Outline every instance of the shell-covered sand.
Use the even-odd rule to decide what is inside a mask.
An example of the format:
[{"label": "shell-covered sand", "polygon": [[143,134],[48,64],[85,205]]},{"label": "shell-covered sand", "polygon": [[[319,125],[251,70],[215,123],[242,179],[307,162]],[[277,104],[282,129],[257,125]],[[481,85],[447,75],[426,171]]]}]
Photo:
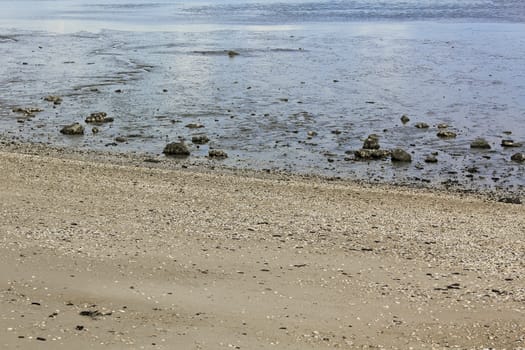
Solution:
[{"label": "shell-covered sand", "polygon": [[393,348],[524,349],[525,343],[525,206],[500,203],[477,196],[398,188],[365,186],[349,183],[281,176],[254,177],[233,172],[163,169],[79,159],[56,158],[39,151],[32,155],[0,151],[0,349],[270,349]]}]

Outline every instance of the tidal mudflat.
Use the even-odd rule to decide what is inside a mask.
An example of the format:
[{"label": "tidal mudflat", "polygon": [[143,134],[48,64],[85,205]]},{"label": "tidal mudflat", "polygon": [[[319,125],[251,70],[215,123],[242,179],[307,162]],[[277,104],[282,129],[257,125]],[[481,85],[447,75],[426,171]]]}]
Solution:
[{"label": "tidal mudflat", "polygon": [[[194,161],[219,153],[222,166],[318,175],[368,181],[473,190],[503,190],[517,194],[524,193],[524,129],[520,127],[525,117],[524,72],[525,29],[519,17],[521,2],[506,3],[475,1],[435,4],[418,1],[392,3],[379,8],[366,1],[350,4],[335,2],[318,5],[292,1],[266,6],[252,2],[222,1],[212,5],[198,2],[191,5],[122,1],[112,4],[84,1],[43,3],[2,1],[5,12],[0,17],[0,126],[6,142],[31,142],[88,150],[110,150],[161,157],[167,144],[183,142]],[[404,161],[391,161],[392,150],[404,151]],[[377,141],[371,149],[365,149],[370,134]],[[70,131],[59,132],[74,124],[81,137]]]},{"label": "tidal mudflat", "polygon": [[[210,149],[224,150],[230,156],[222,164],[243,168],[282,170],[380,182],[425,184],[473,189],[503,189],[523,193],[523,163],[513,155],[523,153],[524,129],[520,128],[525,114],[524,77],[520,68],[525,62],[523,25],[515,24],[352,23],[340,25],[299,26],[287,29],[219,30],[200,32],[142,32],[103,31],[96,33],[53,34],[40,32],[4,31],[0,44],[2,48],[0,118],[3,135],[18,142],[36,142],[83,149],[100,149],[161,155],[166,143],[185,140],[194,159],[206,157]],[[370,134],[375,134],[382,150],[401,148],[411,155],[411,163],[391,163],[389,153],[372,161],[357,154]],[[65,136],[59,132],[64,126],[80,122],[85,130],[82,136]],[[489,148],[471,148],[472,142],[480,138],[487,141]],[[108,124],[88,118],[101,112],[106,113]],[[191,142],[204,135],[210,142]]]}]

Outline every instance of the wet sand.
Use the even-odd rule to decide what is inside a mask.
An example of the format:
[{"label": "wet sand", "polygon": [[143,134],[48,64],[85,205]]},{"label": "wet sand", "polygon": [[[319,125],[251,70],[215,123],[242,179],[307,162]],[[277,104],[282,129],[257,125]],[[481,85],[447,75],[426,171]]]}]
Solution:
[{"label": "wet sand", "polygon": [[525,347],[524,231],[525,221],[523,206],[499,203],[476,196],[311,179],[279,175],[250,176],[237,172],[150,168],[131,161],[117,165],[87,157],[55,157],[53,151],[39,148],[30,155],[5,150],[0,154],[0,347],[12,349],[101,349],[252,349],[407,348],[519,349]]}]

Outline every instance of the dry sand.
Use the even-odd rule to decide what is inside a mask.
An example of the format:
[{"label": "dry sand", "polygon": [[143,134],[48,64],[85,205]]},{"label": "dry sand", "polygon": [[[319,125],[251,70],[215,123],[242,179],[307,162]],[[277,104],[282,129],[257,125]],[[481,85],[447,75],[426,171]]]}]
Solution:
[{"label": "dry sand", "polygon": [[407,348],[525,349],[525,206],[499,203],[473,196],[371,186],[278,176],[259,178],[233,174],[147,168],[6,152],[0,152],[0,349],[256,349]]}]

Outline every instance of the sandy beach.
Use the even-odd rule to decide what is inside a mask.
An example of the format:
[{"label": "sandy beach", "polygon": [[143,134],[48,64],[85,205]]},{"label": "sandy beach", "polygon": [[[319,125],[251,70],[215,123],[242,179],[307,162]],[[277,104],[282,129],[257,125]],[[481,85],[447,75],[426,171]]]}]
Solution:
[{"label": "sandy beach", "polygon": [[274,175],[259,177],[231,172],[152,168],[131,163],[118,165],[92,160],[58,158],[41,151],[31,155],[0,150],[0,347],[7,349],[319,349],[343,348],[432,349],[450,348],[473,349],[521,349],[525,347],[524,206],[496,202],[478,196],[376,186]]}]

